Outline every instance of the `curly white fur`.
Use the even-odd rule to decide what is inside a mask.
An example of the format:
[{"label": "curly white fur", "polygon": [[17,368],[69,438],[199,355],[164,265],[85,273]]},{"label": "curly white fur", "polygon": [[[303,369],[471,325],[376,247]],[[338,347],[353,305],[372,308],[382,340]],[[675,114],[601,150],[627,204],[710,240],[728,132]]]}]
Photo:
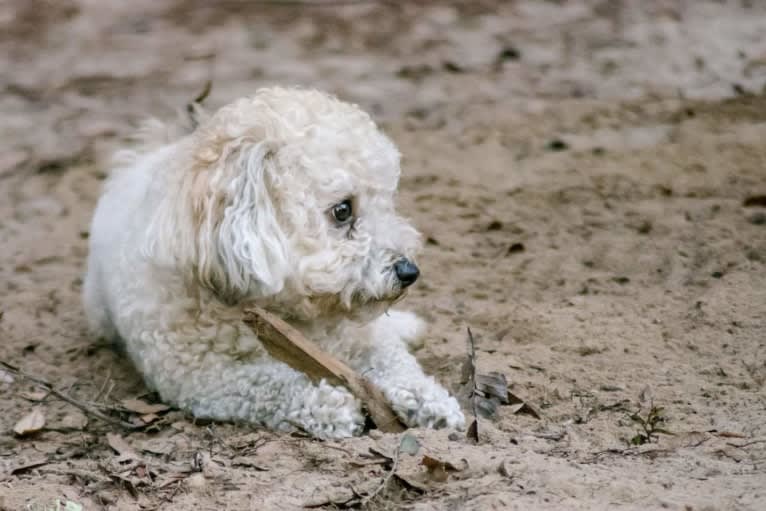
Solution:
[{"label": "curly white fur", "polygon": [[[201,417],[257,423],[282,431],[299,427],[319,437],[343,437],[362,433],[364,421],[358,401],[346,390],[326,383],[312,384],[304,375],[269,357],[255,336],[239,319],[242,308],[254,302],[283,316],[326,349],[379,385],[403,420],[411,426],[462,428],[465,419],[456,400],[421,369],[406,347],[423,335],[424,323],[412,313],[386,310],[405,291],[392,266],[398,259],[414,257],[419,247],[419,233],[395,212],[395,195],[400,172],[398,150],[362,110],[320,92],[272,88],[225,106],[188,135],[158,142],[157,130],[146,135],[139,149],[123,153],[97,206],[92,225],[83,300],[90,325],[96,335],[120,339],[147,383],[166,400]],[[334,204],[351,199],[356,220],[340,226],[328,213]]]}]

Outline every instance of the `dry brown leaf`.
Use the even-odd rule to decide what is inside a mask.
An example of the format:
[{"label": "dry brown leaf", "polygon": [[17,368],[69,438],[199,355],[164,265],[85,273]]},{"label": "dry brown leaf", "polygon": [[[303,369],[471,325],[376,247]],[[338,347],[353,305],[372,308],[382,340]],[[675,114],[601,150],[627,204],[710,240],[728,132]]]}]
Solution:
[{"label": "dry brown leaf", "polygon": [[139,414],[143,416],[147,415],[160,413],[169,409],[169,406],[161,403],[155,404],[150,404],[138,399],[126,399],[121,401],[121,405],[128,410]]},{"label": "dry brown leaf", "polygon": [[45,426],[45,417],[43,413],[39,408],[35,408],[20,420],[16,424],[13,429],[14,433],[19,436],[26,436],[40,431]]},{"label": "dry brown leaf", "polygon": [[478,443],[479,442],[478,427],[478,423],[475,418],[471,424],[470,424],[466,434],[467,438],[472,440]]},{"label": "dry brown leaf", "polygon": [[159,416],[153,413],[149,413],[151,414],[146,414],[139,417],[145,424],[150,424],[160,418],[159,417]]},{"label": "dry brown leaf", "polygon": [[23,392],[19,393],[19,396],[30,401],[38,402],[43,400],[49,393],[45,391],[39,390],[38,391],[28,392]]},{"label": "dry brown leaf", "polygon": [[485,397],[489,399],[493,397],[497,398],[501,404],[509,404],[510,394],[508,391],[508,385],[506,377],[501,373],[495,372],[491,372],[487,374],[477,374],[475,385],[477,390],[483,393]]},{"label": "dry brown leaf", "polygon": [[523,402],[522,403],[518,403],[511,406],[511,410],[513,414],[526,414],[531,416],[537,419],[541,419],[541,415],[537,410],[527,403]]},{"label": "dry brown leaf", "polygon": [[122,457],[128,459],[137,459],[138,455],[126,441],[126,440],[119,435],[114,433],[107,433],[106,438],[108,445],[118,454]]},{"label": "dry brown leaf", "polygon": [[429,476],[433,481],[440,482],[445,482],[448,478],[448,472],[454,472],[462,470],[456,467],[456,466],[449,462],[442,461],[425,454],[420,464],[426,467]]},{"label": "dry brown leaf", "polygon": [[175,450],[175,444],[170,439],[164,438],[150,438],[146,440],[134,443],[136,448],[141,451],[157,455],[167,455]]}]

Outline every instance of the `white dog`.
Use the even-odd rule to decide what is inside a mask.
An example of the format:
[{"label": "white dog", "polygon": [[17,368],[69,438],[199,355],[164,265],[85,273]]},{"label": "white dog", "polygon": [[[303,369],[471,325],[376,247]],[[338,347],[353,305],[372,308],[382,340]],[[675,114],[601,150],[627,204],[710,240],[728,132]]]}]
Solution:
[{"label": "white dog", "polygon": [[156,134],[148,136],[138,150],[123,153],[122,162],[109,179],[93,217],[84,301],[89,324],[96,335],[120,339],[149,386],[158,391],[162,398],[199,417],[251,422],[279,430],[302,429],[318,437],[335,438],[361,434],[365,421],[358,401],[345,389],[325,383],[313,384],[305,375],[269,357],[254,334],[239,321],[242,309],[253,302],[278,314],[379,386],[408,426],[463,428],[465,419],[456,400],[421,369],[406,346],[423,335],[423,322],[412,313],[387,310],[419,276],[412,258],[419,246],[419,233],[395,212],[395,195],[400,171],[398,150],[362,110],[319,92],[275,88],[263,89],[220,110],[185,137],[158,141]]}]

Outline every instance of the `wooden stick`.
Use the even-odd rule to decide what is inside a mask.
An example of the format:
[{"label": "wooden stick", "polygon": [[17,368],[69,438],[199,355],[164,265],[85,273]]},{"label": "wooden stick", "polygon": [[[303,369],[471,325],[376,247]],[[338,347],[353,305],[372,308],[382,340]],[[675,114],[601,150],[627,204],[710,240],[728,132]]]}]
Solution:
[{"label": "wooden stick", "polygon": [[393,411],[382,392],[368,381],[339,360],[326,353],[315,343],[306,338],[303,334],[275,315],[255,305],[247,310],[243,319],[244,323],[252,329],[271,356],[306,374],[312,381],[317,382],[323,379],[334,385],[344,386],[361,401],[375,425],[383,432],[403,432],[406,428]]}]

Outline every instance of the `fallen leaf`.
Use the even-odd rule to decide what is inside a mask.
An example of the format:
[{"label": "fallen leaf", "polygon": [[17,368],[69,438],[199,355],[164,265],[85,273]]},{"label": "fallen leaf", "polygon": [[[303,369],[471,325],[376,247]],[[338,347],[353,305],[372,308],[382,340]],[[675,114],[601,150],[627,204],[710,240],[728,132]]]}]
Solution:
[{"label": "fallen leaf", "polygon": [[497,412],[501,403],[497,398],[493,397],[488,399],[476,393],[473,397],[477,413],[482,417],[493,420],[497,418]]},{"label": "fallen leaf", "polygon": [[159,416],[153,413],[148,413],[150,414],[146,414],[139,417],[145,424],[150,424],[160,418],[159,417]]},{"label": "fallen leaf", "polygon": [[393,458],[392,456],[381,451],[373,447],[371,447],[368,449],[371,454],[382,457],[389,461],[389,462],[393,462]]},{"label": "fallen leaf", "polygon": [[29,413],[16,423],[13,429],[14,433],[19,436],[26,436],[40,431],[45,426],[45,417],[41,410],[36,408]]},{"label": "fallen leaf", "polygon": [[507,393],[507,398],[508,404],[514,405],[515,404],[520,404],[525,402],[524,400],[509,390]]},{"label": "fallen leaf", "polygon": [[479,441],[478,428],[478,424],[476,419],[475,418],[471,424],[470,424],[466,434],[467,438],[472,440],[478,443]]},{"label": "fallen leaf", "polygon": [[165,438],[151,438],[146,440],[138,442],[134,444],[137,449],[141,451],[157,455],[166,455],[171,453],[175,448],[174,443]]},{"label": "fallen leaf", "polygon": [[150,404],[138,399],[126,399],[121,401],[121,405],[128,410],[142,415],[155,414],[166,411],[170,408],[169,406],[161,403],[155,404]]},{"label": "fallen leaf", "polygon": [[400,442],[400,452],[408,454],[413,456],[417,454],[420,448],[420,443],[413,435],[409,434],[404,434]]},{"label": "fallen leaf", "polygon": [[34,401],[36,402],[41,401],[47,397],[48,392],[40,390],[39,391],[29,392],[23,392],[19,393],[19,396],[30,401]]},{"label": "fallen leaf", "polygon": [[482,374],[476,375],[476,383],[475,381],[476,390],[482,392],[487,398],[496,397],[501,404],[509,404],[508,397],[508,384],[506,378],[503,374],[496,372],[491,372],[485,375]]},{"label": "fallen leaf", "polygon": [[445,482],[448,478],[448,472],[454,472],[462,470],[449,462],[442,461],[425,454],[420,464],[426,467],[429,477],[436,482]]},{"label": "fallen leaf", "polygon": [[427,468],[427,472],[430,479],[437,482],[444,482],[448,479],[448,475],[444,466],[444,464],[434,459],[425,455],[421,463],[423,465]]},{"label": "fallen leaf", "polygon": [[138,455],[128,443],[120,435],[113,433],[107,433],[106,437],[108,445],[118,454],[125,459],[137,459]]},{"label": "fallen leaf", "polygon": [[415,492],[420,494],[424,494],[427,490],[427,489],[417,482],[411,479],[406,476],[401,474],[395,473],[392,478],[404,488],[407,490]]},{"label": "fallen leaf", "polygon": [[519,403],[511,406],[511,410],[513,414],[519,414],[517,413],[525,414],[529,415],[537,419],[541,419],[540,413],[533,407],[527,403]]}]

